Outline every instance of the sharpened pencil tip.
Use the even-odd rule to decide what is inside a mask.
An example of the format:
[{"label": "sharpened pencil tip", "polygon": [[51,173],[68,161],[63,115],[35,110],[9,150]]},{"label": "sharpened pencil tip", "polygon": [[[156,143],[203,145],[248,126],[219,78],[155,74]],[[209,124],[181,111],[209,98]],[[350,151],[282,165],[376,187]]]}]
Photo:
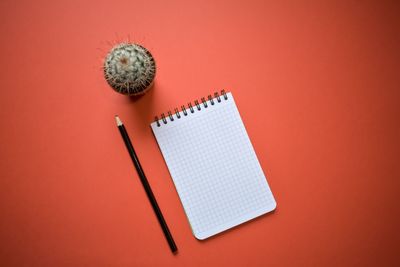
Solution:
[{"label": "sharpened pencil tip", "polygon": [[119,115],[115,115],[115,121],[116,119],[117,126],[119,126],[123,125],[122,121],[121,120],[118,116]]}]

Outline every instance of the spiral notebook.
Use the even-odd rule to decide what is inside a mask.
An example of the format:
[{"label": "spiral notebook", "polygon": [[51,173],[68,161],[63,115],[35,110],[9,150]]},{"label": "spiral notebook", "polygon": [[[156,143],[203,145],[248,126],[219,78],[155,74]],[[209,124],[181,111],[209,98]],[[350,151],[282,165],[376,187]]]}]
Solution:
[{"label": "spiral notebook", "polygon": [[246,131],[237,108],[232,94],[221,90],[221,95],[217,93],[207,99],[202,98],[200,102],[196,100],[193,105],[189,104],[159,117],[150,125],[152,129],[170,173],[194,235],[198,239],[202,240],[250,220],[275,209],[276,203]]}]

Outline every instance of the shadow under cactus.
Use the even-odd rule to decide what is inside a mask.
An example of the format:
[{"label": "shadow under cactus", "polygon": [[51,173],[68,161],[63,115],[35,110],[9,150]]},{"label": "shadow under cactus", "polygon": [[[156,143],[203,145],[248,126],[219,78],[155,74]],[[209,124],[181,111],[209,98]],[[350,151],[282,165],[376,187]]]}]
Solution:
[{"label": "shadow under cactus", "polygon": [[134,96],[130,96],[125,98],[125,102],[131,107],[132,112],[136,115],[135,117],[139,120],[137,124],[141,131],[150,131],[149,125],[153,121],[155,112],[154,109],[154,89],[155,91],[157,86],[154,82],[153,87],[149,91],[142,95]]}]

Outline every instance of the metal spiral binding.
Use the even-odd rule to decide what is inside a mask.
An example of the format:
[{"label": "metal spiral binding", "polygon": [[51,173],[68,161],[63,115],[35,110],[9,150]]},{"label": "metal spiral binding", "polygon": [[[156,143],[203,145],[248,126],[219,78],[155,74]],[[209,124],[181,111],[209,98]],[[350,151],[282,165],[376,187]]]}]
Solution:
[{"label": "metal spiral binding", "polygon": [[192,105],[189,101],[188,106],[189,108],[191,113],[194,113],[194,110]]},{"label": "metal spiral binding", "polygon": [[202,97],[201,100],[205,109],[206,107],[207,109],[208,105],[204,97]]},{"label": "metal spiral binding", "polygon": [[175,110],[175,115],[176,115],[179,120],[181,116],[179,112],[178,108],[173,109]]},{"label": "metal spiral binding", "polygon": [[194,102],[196,106],[199,111],[201,110],[201,108],[199,104],[198,100],[195,100]]},{"label": "metal spiral binding", "polygon": [[[220,103],[222,100],[221,96],[222,96],[224,100],[228,100],[228,97],[225,91],[226,90],[221,90],[220,94],[216,91],[213,98],[212,95],[208,95],[207,99],[211,105],[215,105],[216,103]],[[201,104],[202,104],[204,108],[208,108],[209,106],[205,97],[201,97],[201,103],[197,100],[194,101],[194,105],[190,102],[187,105],[189,111],[190,109],[190,113],[195,113],[195,106],[198,111],[201,111]],[[161,121],[165,124],[169,123],[168,122],[168,117],[170,122],[174,121],[174,119],[173,115],[171,111],[167,111],[167,118],[164,113],[161,114],[161,118],[160,120],[158,116],[155,116],[155,121],[157,126],[160,127],[161,125]],[[182,118],[178,108],[175,108],[174,111],[176,118],[178,119]],[[181,110],[184,116],[188,116],[188,112],[185,106],[186,105],[182,105]]]}]

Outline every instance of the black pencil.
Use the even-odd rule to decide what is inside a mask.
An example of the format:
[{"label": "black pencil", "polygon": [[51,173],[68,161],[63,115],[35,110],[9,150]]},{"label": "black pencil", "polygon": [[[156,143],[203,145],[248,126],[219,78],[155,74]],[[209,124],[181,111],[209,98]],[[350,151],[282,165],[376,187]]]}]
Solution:
[{"label": "black pencil", "polygon": [[161,226],[169,245],[172,252],[175,253],[177,252],[177,247],[170,232],[160,209],[142,168],[140,164],[139,160],[131,143],[130,139],[126,130],[122,122],[118,116],[115,116],[116,122],[122,137],[130,155],[133,162],[138,173],[139,177],[146,192],[148,198],[150,202]]}]

